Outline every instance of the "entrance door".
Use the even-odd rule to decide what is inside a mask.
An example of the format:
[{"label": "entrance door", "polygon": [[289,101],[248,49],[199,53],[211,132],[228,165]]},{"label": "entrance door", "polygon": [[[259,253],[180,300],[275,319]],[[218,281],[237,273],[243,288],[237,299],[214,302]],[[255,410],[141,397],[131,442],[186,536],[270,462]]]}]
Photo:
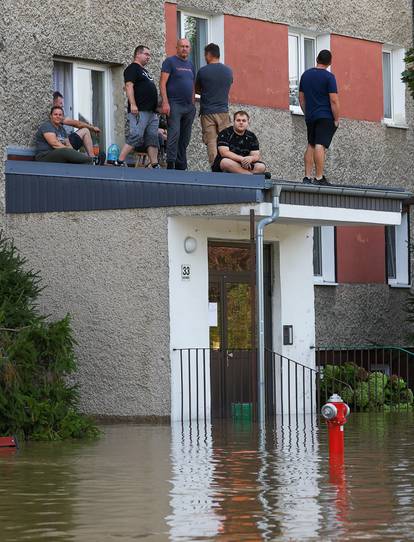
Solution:
[{"label": "entrance door", "polygon": [[[255,409],[257,380],[256,366],[255,315],[255,298],[252,280],[252,267],[255,268],[255,260],[249,244],[209,243],[209,285],[210,321],[210,347],[211,403],[212,417],[225,417],[231,415],[233,410]],[[266,247],[266,284],[270,284],[270,268],[269,247]],[[270,302],[267,302],[267,326],[270,330]],[[270,292],[268,286],[266,290],[270,300]]]}]

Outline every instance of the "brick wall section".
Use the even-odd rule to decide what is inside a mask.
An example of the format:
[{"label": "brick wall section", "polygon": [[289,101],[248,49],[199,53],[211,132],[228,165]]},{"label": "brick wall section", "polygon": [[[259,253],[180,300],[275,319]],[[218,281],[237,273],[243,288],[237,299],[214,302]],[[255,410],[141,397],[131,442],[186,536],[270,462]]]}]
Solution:
[{"label": "brick wall section", "polygon": [[240,17],[226,15],[224,21],[225,48],[226,64],[232,67],[234,74],[234,82],[229,99],[233,103],[245,104],[280,109],[289,109],[288,80],[288,27],[284,25],[261,21]]},{"label": "brick wall section", "polygon": [[338,81],[341,110],[341,115],[350,119],[380,122],[383,117],[383,94],[382,71],[382,44],[374,42],[346,37],[333,34],[331,38],[331,49],[333,57],[332,70]]},{"label": "brick wall section", "polygon": [[177,5],[172,3],[164,3],[165,23],[165,45],[166,55],[169,56],[176,54],[177,30]]},{"label": "brick wall section", "polygon": [[384,226],[360,226],[356,227],[337,227],[336,233],[337,249],[337,279],[338,283],[385,283],[385,269],[386,265],[385,256],[385,235]]}]

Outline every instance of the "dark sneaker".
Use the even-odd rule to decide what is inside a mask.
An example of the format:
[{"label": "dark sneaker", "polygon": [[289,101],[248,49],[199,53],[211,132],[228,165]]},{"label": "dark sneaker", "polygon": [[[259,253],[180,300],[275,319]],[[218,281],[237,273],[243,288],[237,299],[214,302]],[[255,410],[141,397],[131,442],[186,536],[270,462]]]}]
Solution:
[{"label": "dark sneaker", "polygon": [[306,176],[304,177],[302,182],[305,184],[312,184],[312,178],[310,178]]},{"label": "dark sneaker", "polygon": [[313,184],[318,185],[325,186],[329,186],[332,184],[325,178],[327,177],[323,176],[321,177],[323,178],[319,179],[314,178],[313,180]]},{"label": "dark sneaker", "polygon": [[106,153],[102,151],[102,152],[99,153],[98,156],[94,157],[93,161],[94,165],[101,165],[99,166],[105,165],[106,157]]},{"label": "dark sneaker", "polygon": [[154,163],[156,164],[149,164],[145,167],[147,168],[152,169],[160,169],[161,167],[159,163]]},{"label": "dark sneaker", "polygon": [[113,163],[114,166],[121,167],[127,167],[127,165],[125,161],[117,160],[116,159]]},{"label": "dark sneaker", "polygon": [[264,172],[262,173],[256,172],[252,174],[255,175],[262,175],[266,178],[264,179],[271,179],[271,173],[269,172]]}]

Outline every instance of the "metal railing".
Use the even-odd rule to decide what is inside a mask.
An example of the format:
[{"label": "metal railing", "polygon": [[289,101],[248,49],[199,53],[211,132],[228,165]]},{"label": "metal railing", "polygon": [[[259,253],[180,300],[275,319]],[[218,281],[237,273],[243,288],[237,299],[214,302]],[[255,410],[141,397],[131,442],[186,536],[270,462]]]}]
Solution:
[{"label": "metal railing", "polygon": [[316,348],[316,364],[321,376],[320,381],[321,401],[326,401],[331,393],[339,393],[354,411],[379,410],[409,410],[413,408],[414,369],[414,353],[411,349],[392,346],[368,345],[370,346],[330,346]]},{"label": "metal railing", "polygon": [[[256,350],[242,350],[234,349],[222,350],[205,348],[174,349],[173,376],[172,419],[205,421],[211,418],[237,418],[257,420],[257,361]],[[319,380],[317,370],[267,349],[265,355],[265,404],[267,418],[277,415],[301,416],[319,411]]]},{"label": "metal railing", "polygon": [[188,348],[186,349],[175,349],[174,352],[178,354],[178,369],[179,387],[179,405],[176,405],[176,413],[173,417],[182,421],[185,419],[201,421],[206,422],[209,416],[207,388],[207,374],[209,374],[209,357],[210,349],[206,348]]},{"label": "metal railing", "polygon": [[[339,393],[354,411],[379,410],[413,410],[414,366],[414,352],[409,349],[392,346],[337,347],[317,347],[315,353],[316,367],[311,367],[270,350],[265,350],[265,407],[267,417],[282,416],[297,417],[318,414],[322,403],[327,401],[331,393]],[[205,348],[174,349],[172,380],[172,419],[205,421],[217,418],[239,418],[257,420],[257,365],[256,350],[224,350]]]},{"label": "metal railing", "polygon": [[273,388],[272,408],[268,409],[269,415],[279,414],[291,416],[293,415],[297,418],[301,415],[311,414],[312,416],[319,411],[320,404],[319,383],[319,373],[316,369],[275,352],[267,350],[267,357],[271,359],[271,366],[273,369],[273,386],[267,386]]}]

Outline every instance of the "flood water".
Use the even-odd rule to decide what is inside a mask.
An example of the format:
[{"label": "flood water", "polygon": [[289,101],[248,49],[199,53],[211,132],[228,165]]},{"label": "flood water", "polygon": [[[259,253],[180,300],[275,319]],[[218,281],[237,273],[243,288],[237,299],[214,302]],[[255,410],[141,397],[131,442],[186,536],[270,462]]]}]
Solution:
[{"label": "flood water", "polygon": [[345,428],[346,453],[344,466],[328,463],[326,425],[315,426],[310,419],[278,420],[261,431],[254,425],[228,422],[211,426],[178,424],[171,426],[126,425],[104,426],[104,437],[97,442],[28,443],[16,453],[4,450],[0,452],[0,536],[1,542],[54,540],[91,542],[122,541],[183,541],[216,540],[222,541],[301,540],[414,540],[414,413],[374,414],[353,414]]}]

